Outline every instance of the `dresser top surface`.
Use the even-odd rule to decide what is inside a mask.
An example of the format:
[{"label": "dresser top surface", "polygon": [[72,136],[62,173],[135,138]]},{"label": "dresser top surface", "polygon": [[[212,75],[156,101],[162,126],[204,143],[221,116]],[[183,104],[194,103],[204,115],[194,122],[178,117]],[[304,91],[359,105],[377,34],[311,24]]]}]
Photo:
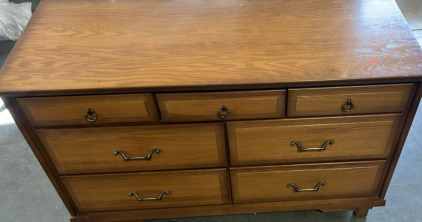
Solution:
[{"label": "dresser top surface", "polygon": [[422,51],[393,0],[276,0],[255,1],[245,0],[141,0],[89,1],[77,0],[73,1],[42,1],[0,72],[0,95],[48,92],[138,89],[238,86],[324,82],[403,79],[422,80]]}]

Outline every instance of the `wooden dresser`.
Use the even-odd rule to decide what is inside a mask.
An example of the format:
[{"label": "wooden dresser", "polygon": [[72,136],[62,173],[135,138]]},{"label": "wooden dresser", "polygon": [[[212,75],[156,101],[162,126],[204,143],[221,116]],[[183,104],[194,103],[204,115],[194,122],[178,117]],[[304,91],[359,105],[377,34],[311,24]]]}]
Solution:
[{"label": "wooden dresser", "polygon": [[145,0],[77,1],[42,1],[0,73],[0,94],[35,155],[71,214],[71,221],[138,221],[146,219],[299,210],[343,211],[352,209],[357,216],[365,216],[372,207],[385,205],[385,195],[422,94],[422,52],[393,0],[259,0]]}]

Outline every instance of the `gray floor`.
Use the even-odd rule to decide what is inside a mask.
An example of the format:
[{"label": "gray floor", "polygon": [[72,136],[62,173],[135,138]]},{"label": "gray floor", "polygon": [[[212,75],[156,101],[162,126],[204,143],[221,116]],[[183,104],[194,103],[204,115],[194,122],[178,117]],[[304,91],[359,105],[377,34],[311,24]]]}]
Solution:
[{"label": "gray floor", "polygon": [[[62,222],[69,221],[69,215],[54,189],[21,135],[0,101],[0,222],[7,222],[11,221],[18,222]],[[371,210],[366,218],[358,218],[353,216],[351,212],[322,213],[317,211],[266,213],[237,215],[172,219],[155,221],[182,221],[186,222],[199,221],[269,221],[276,221],[285,222],[292,221],[315,222],[321,221],[330,222],[349,222],[353,221],[384,222],[396,222],[400,221],[413,222],[422,221],[422,212],[420,208],[422,204],[422,169],[422,112],[422,106],[420,106],[414,121],[388,192],[386,198],[388,204],[384,207],[377,207]],[[400,7],[415,35],[422,45],[422,0],[397,0]],[[13,43],[0,43],[0,68],[7,55],[7,47],[13,47]]]}]

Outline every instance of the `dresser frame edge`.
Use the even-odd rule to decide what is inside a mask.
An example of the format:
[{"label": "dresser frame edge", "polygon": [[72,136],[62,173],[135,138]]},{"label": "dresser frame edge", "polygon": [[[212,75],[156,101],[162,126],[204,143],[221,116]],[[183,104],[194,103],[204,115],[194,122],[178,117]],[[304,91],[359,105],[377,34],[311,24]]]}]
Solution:
[{"label": "dresser frame edge", "polygon": [[15,97],[1,97],[6,107],[9,111],[13,118],[18,128],[22,134],[41,166],[44,171],[64,204],[71,216],[75,216],[77,213],[77,209],[66,190],[59,176],[59,174],[52,161],[49,157],[29,121],[23,111],[20,107]]}]

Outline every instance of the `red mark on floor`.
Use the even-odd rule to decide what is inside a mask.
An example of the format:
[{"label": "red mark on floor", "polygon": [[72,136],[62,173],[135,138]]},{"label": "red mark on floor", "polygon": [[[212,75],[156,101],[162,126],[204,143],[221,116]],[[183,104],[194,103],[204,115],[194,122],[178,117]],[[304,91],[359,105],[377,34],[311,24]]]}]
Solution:
[{"label": "red mark on floor", "polygon": [[370,59],[369,61],[370,63],[374,63],[378,60],[374,59]]}]

